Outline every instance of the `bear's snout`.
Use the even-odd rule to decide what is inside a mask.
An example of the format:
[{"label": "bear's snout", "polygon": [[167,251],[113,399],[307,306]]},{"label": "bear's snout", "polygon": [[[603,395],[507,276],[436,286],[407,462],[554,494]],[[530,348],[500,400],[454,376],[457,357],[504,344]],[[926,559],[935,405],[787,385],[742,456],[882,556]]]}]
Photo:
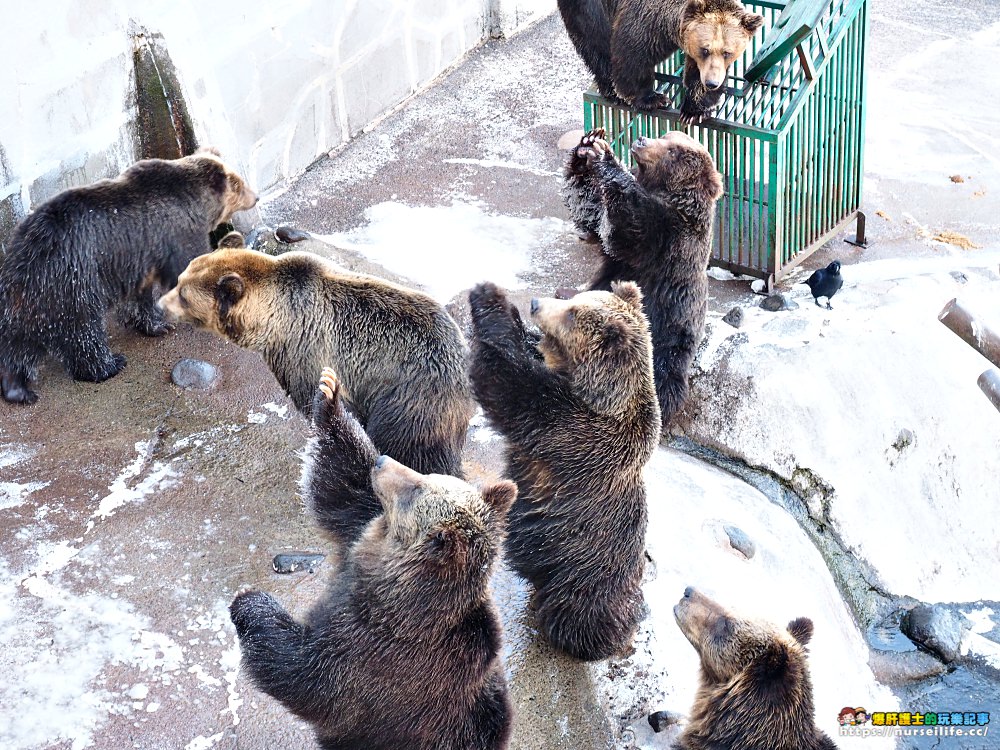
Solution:
[{"label": "bear's snout", "polygon": [[540,307],[540,303],[538,298],[532,298],[530,302],[530,311],[532,315],[537,314]]},{"label": "bear's snout", "polygon": [[717,90],[722,86],[723,82],[718,80],[708,79],[710,80],[704,80],[703,83],[706,88],[710,90]]},{"label": "bear's snout", "polygon": [[684,589],[683,598],[686,599],[690,599],[693,595],[695,591],[694,587],[689,586]]}]

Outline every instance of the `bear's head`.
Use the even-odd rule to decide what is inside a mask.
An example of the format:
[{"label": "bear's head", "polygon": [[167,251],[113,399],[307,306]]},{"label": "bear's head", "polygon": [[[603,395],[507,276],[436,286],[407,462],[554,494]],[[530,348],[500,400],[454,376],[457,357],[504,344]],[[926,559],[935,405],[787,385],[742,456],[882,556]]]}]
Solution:
[{"label": "bear's head", "polygon": [[364,568],[377,569],[410,592],[427,596],[430,587],[447,590],[453,598],[471,597],[464,602],[471,605],[482,598],[505,532],[507,513],[517,494],[516,484],[506,480],[488,485],[482,491],[455,477],[435,474],[423,475],[384,455],[376,460],[371,476],[374,491],[385,513],[370,524],[354,550]]},{"label": "bear's head", "polygon": [[258,196],[249,187],[241,176],[227,166],[222,160],[218,150],[212,147],[202,147],[193,154],[179,160],[207,184],[217,197],[221,210],[215,220],[214,225],[227,223],[235,213],[253,208],[257,204]]},{"label": "bear's head", "polygon": [[651,191],[664,191],[683,200],[693,201],[699,206],[710,206],[723,195],[723,181],[707,149],[692,137],[679,131],[670,131],[656,139],[642,137],[635,140],[630,149],[635,166],[634,174],[640,185]]},{"label": "bear's head", "polygon": [[[754,747],[769,746],[767,734],[771,733],[770,742],[776,746],[809,746],[804,743],[775,743],[774,732],[781,732],[783,742],[790,735],[797,740],[814,732],[812,687],[807,664],[807,645],[813,633],[813,622],[805,617],[792,620],[785,630],[763,621],[739,617],[690,586],[674,609],[675,618],[681,630],[700,656],[701,684],[688,731],[720,737],[729,733],[730,741],[726,745]],[[749,738],[756,734],[761,741],[733,741],[733,737]]]},{"label": "bear's head", "polygon": [[584,291],[568,299],[545,298],[531,300],[530,315],[543,334],[538,347],[548,367],[569,379],[573,393],[598,414],[627,414],[651,404],[657,413],[652,366],[651,341],[648,322],[643,310],[641,290],[634,282],[614,282],[611,291]]},{"label": "bear's head", "polygon": [[[242,236],[232,231],[222,239],[219,249],[194,258],[178,278],[176,286],[158,300],[158,306],[174,319],[190,323],[246,345],[252,344],[242,341],[244,334],[270,318],[272,313],[266,307],[269,303],[265,289],[266,285],[274,276],[276,258],[242,247]],[[237,239],[241,247],[233,247]]]},{"label": "bear's head", "polygon": [[697,64],[702,85],[709,90],[715,90],[724,85],[729,66],[742,55],[750,40],[763,23],[763,16],[748,12],[737,0],[688,0],[681,22],[681,45],[687,57]]}]

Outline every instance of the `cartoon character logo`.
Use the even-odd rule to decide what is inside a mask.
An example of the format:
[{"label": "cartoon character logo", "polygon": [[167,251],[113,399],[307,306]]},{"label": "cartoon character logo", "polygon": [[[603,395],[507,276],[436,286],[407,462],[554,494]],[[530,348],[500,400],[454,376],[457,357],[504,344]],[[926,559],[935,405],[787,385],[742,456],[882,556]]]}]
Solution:
[{"label": "cartoon character logo", "polygon": [[838,713],[838,721],[841,726],[854,725],[856,716],[854,707],[845,707]]},{"label": "cartoon character logo", "polygon": [[862,725],[867,723],[869,721],[869,717],[867,713],[865,708],[861,707],[857,707],[855,710],[855,719],[854,723],[858,725]]}]

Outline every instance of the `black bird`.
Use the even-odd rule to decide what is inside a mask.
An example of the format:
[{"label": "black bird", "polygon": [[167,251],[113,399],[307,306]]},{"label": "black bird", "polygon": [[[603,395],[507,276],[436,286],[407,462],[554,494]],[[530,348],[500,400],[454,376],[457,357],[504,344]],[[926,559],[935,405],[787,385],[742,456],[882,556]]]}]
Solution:
[{"label": "black bird", "polygon": [[820,307],[819,297],[827,297],[826,308],[831,309],[830,299],[843,287],[843,279],[840,273],[841,265],[839,261],[833,261],[826,268],[817,270],[804,282],[810,287],[816,305]]}]

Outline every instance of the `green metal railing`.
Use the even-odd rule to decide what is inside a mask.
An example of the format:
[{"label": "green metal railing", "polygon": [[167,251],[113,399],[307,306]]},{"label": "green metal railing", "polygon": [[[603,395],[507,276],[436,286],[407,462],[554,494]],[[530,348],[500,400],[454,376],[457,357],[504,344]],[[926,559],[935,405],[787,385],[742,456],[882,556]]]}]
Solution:
[{"label": "green metal railing", "polygon": [[728,91],[714,117],[697,126],[685,128],[678,123],[678,108],[683,96],[683,53],[678,52],[657,68],[658,89],[669,96],[672,106],[652,113],[637,113],[607,101],[594,91],[584,93],[584,129],[604,127],[617,157],[631,166],[630,145],[639,137],[656,137],[672,129],[683,129],[707,147],[724,177],[725,193],[717,207],[711,264],[762,278],[772,284],[819,247],[857,220],[856,243],[863,243],[864,216],[860,211],[864,153],[865,49],[867,34],[867,0],[748,0],[743,4],[766,19],[742,57],[734,62],[727,79]]}]

